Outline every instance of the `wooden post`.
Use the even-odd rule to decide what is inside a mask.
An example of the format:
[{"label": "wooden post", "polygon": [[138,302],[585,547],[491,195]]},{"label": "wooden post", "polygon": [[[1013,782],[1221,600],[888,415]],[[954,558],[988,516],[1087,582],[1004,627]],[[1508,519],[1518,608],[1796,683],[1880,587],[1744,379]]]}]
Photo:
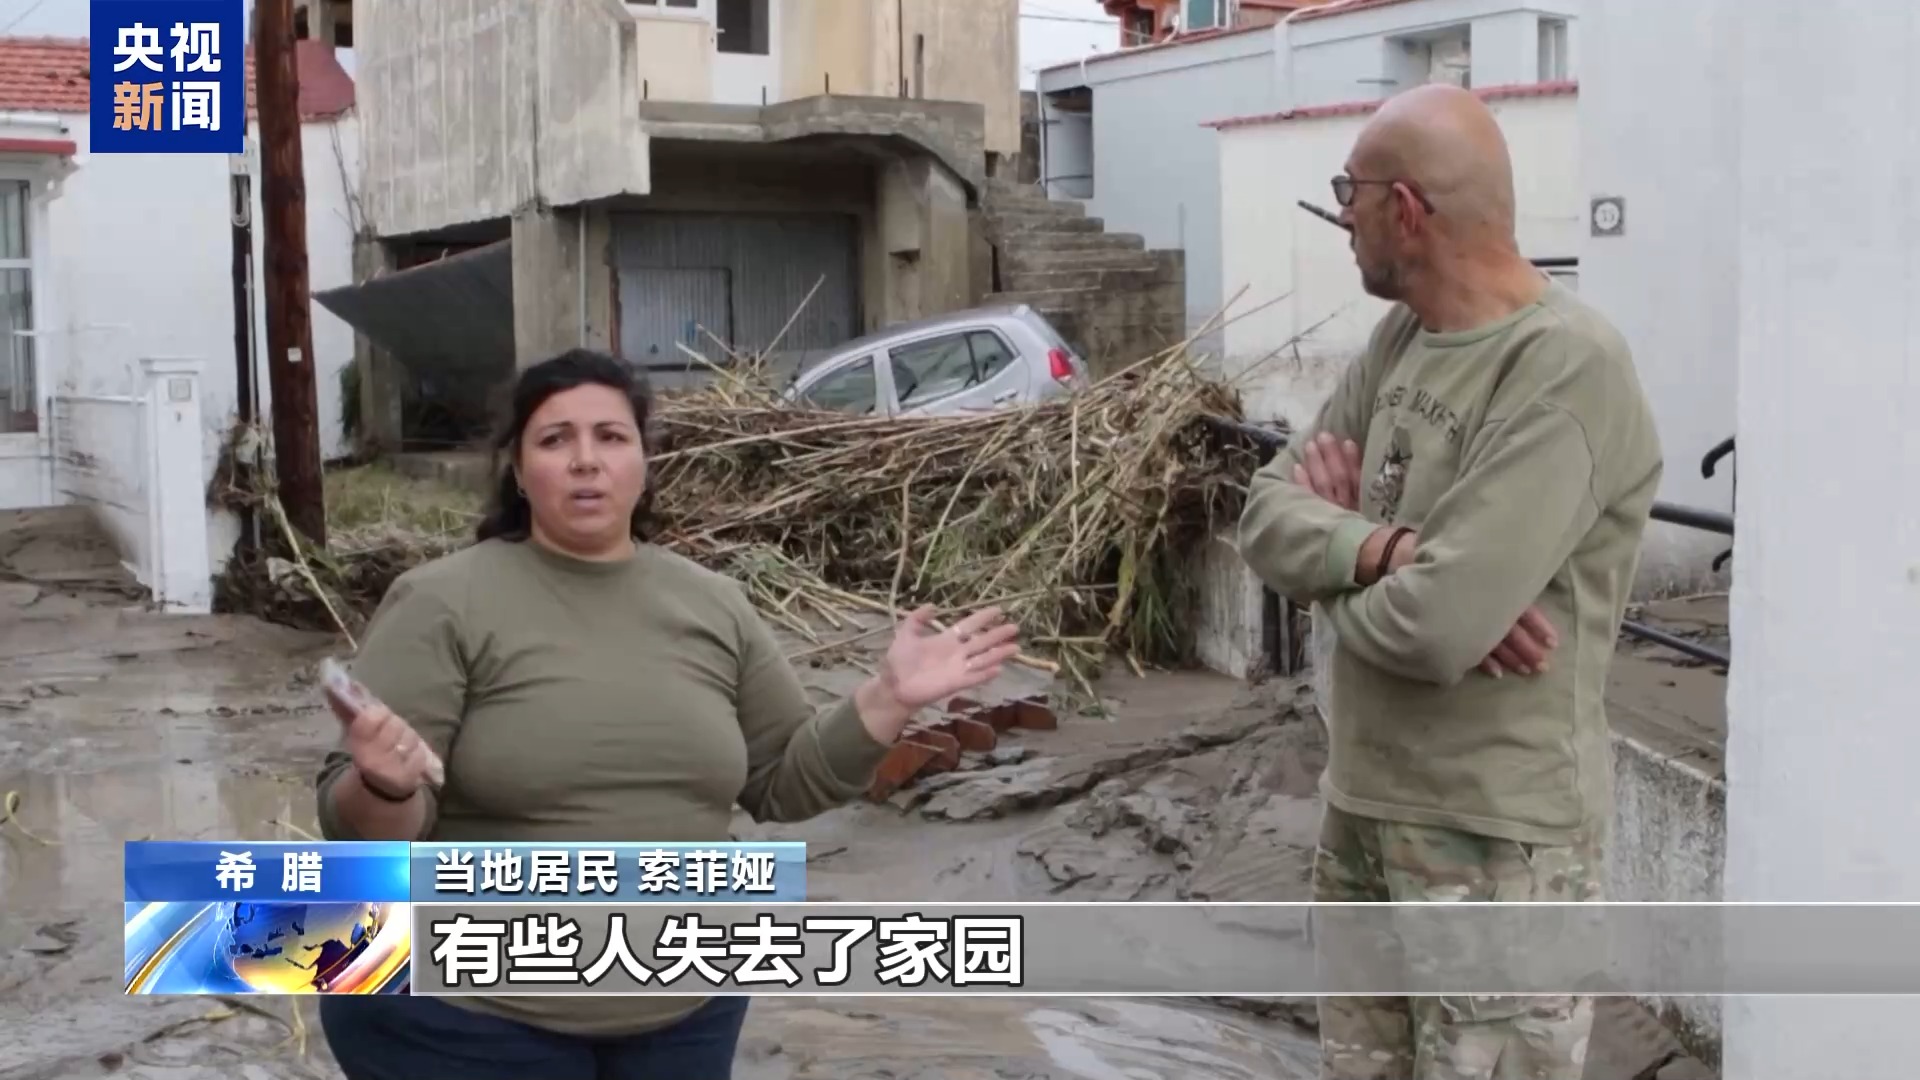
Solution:
[{"label": "wooden post", "polygon": [[256,100],[261,144],[267,366],[271,397],[278,493],[291,524],[313,544],[326,544],[326,526],[317,416],[317,386],[312,349],[301,121],[298,110],[298,82],[291,0],[259,0],[255,5]]}]

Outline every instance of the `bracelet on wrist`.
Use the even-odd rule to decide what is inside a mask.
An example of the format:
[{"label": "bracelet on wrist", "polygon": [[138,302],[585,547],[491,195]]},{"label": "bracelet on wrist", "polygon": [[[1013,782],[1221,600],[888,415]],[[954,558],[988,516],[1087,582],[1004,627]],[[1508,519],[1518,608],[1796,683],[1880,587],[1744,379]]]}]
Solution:
[{"label": "bracelet on wrist", "polygon": [[1407,527],[1397,527],[1389,537],[1384,546],[1376,570],[1376,581],[1382,580],[1390,574],[1392,557],[1398,545],[1412,530]]}]

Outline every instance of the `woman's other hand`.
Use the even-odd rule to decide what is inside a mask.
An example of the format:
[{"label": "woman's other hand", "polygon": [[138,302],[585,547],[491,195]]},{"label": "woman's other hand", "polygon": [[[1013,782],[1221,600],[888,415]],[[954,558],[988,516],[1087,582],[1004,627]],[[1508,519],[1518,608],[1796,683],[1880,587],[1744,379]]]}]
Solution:
[{"label": "woman's other hand", "polygon": [[870,730],[881,742],[893,742],[915,712],[960,692],[983,685],[999,675],[1003,664],[1018,654],[1018,625],[1006,620],[1000,608],[992,607],[973,613],[941,632],[932,628],[934,609],[925,605],[909,614],[902,622],[881,663],[876,677],[861,687],[855,701]]}]

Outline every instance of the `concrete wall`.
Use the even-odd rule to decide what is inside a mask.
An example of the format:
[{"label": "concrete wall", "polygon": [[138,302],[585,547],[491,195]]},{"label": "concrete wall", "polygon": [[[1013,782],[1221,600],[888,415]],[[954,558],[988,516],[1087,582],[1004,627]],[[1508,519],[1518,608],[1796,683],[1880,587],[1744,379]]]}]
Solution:
[{"label": "concrete wall", "polygon": [[[1717,902],[1723,899],[1723,875],[1727,838],[1726,786],[1723,779],[1676,757],[1669,749],[1616,730],[1612,738],[1615,811],[1606,859],[1608,899],[1623,902]],[[1649,997],[1644,999],[1667,1019],[1690,1051],[1708,1061],[1719,1057],[1722,1038],[1721,1000],[1712,996]],[[1682,948],[1686,943],[1666,942],[1666,948]]]},{"label": "concrete wall", "polygon": [[[1735,430],[1738,276],[1729,270],[1738,257],[1740,219],[1737,199],[1740,87],[1734,54],[1720,46],[1751,18],[1751,12],[1717,1],[1688,6],[1685,17],[1662,16],[1662,32],[1650,35],[1638,24],[1654,7],[1625,0],[1602,0],[1606,17],[1581,23],[1585,64],[1594,76],[1582,86],[1580,109],[1585,217],[1590,197],[1624,197],[1627,211],[1624,236],[1583,236],[1581,291],[1612,316],[1635,350],[1640,373],[1654,407],[1668,461],[1661,499],[1730,512],[1734,498],[1729,460],[1709,479],[1700,474],[1701,456]],[[1725,547],[1724,538],[1655,523],[1649,532],[1641,578],[1647,588],[1684,590],[1709,585],[1710,560]]]},{"label": "concrete wall", "polygon": [[[39,345],[52,392],[83,397],[132,397],[142,392],[141,360],[159,355],[203,360],[197,387],[204,472],[211,476],[238,409],[231,274],[231,219],[228,158],[218,155],[93,155],[86,153],[89,120],[77,115],[63,118],[80,149],[74,168],[46,209],[46,257],[36,284],[43,300]],[[350,184],[358,169],[358,124],[350,114],[337,120],[308,122],[303,128],[310,287],[316,291],[351,281],[353,226],[358,212]],[[317,304],[311,314],[322,453],[331,456],[347,452],[341,429],[340,371],[353,357],[354,335],[350,329]],[[211,519],[210,556],[216,568],[223,563],[238,532],[230,515]],[[253,206],[256,269],[262,259],[258,179]],[[254,320],[256,358],[265,354],[264,309]],[[0,487],[0,505],[25,504],[26,491]],[[263,416],[271,406],[262,366],[260,380]]]},{"label": "concrete wall", "polygon": [[[876,211],[863,269],[868,282],[869,310],[876,327],[966,308],[971,300],[970,228],[967,193],[952,173],[931,157],[918,155],[885,163],[877,172]],[[877,311],[870,302],[878,298]]]},{"label": "concrete wall", "polygon": [[781,72],[786,101],[823,94],[916,98],[977,103],[985,108],[985,150],[1012,155],[1020,150],[1019,8],[1016,0],[773,0],[780,5]]},{"label": "concrete wall", "polygon": [[985,107],[985,147],[989,153],[1016,154],[1020,146],[1019,3],[1015,0],[868,0],[877,17],[873,36],[875,95],[898,86],[903,72],[909,97],[974,102]]},{"label": "concrete wall", "polygon": [[[1920,23],[1906,7],[1873,4],[1755,9],[1718,0],[1700,6],[1744,19],[1696,62],[1723,72],[1738,110],[1734,137],[1718,144],[1736,180],[1723,197],[1738,207],[1737,254],[1706,267],[1714,277],[1739,280],[1732,320],[1716,328],[1737,349],[1737,433],[1744,458],[1731,603],[1735,649],[1729,694],[1727,898],[1732,901],[1906,901],[1920,895],[1920,850],[1913,838],[1920,797],[1912,778],[1920,671],[1920,520],[1911,497],[1920,482],[1920,325],[1909,314],[1920,283],[1913,247],[1920,210],[1920,143],[1909,134],[1920,97],[1909,59],[1920,49]],[[1912,1077],[1920,1039],[1912,998],[1746,997],[1726,1001],[1726,1076],[1874,1080]],[[1639,33],[1610,39],[1632,49],[1635,77],[1672,16],[1645,3],[1601,0]],[[1633,192],[1652,215],[1711,244],[1700,219],[1661,204],[1682,173],[1671,161],[1654,160],[1647,189]],[[1703,94],[1659,99],[1656,107],[1706,123],[1718,103]],[[1657,298],[1675,317],[1698,299],[1701,282]],[[1621,73],[1628,57],[1622,47],[1605,70]]]},{"label": "concrete wall", "polygon": [[784,0],[781,44],[782,56],[783,101],[828,93],[875,94],[894,90],[891,74],[883,87],[876,78],[877,22],[869,5],[845,0]]},{"label": "concrete wall", "polygon": [[[1222,190],[1222,290],[1228,296],[1247,288],[1233,314],[1246,313],[1225,328],[1227,369],[1241,384],[1252,417],[1306,425],[1388,306],[1362,291],[1345,232],[1298,208],[1297,198],[1334,209],[1329,179],[1341,169],[1366,114],[1303,118],[1228,128],[1218,133]],[[1494,100],[1489,103],[1503,127],[1515,165],[1519,236],[1523,251],[1531,257],[1565,257],[1578,253],[1583,206],[1575,97],[1562,95]]]},{"label": "concrete wall", "polygon": [[[1409,87],[1404,50],[1388,38],[1425,35],[1464,24],[1469,28],[1471,58],[1470,84],[1477,88],[1538,82],[1553,76],[1539,71],[1538,22],[1541,17],[1575,20],[1581,10],[1579,0],[1413,0],[1282,23],[1283,46],[1275,109],[1281,110],[1358,101],[1378,100]],[[1577,68],[1570,67],[1564,78],[1579,78]]]},{"label": "concrete wall", "polygon": [[[642,80],[650,75],[641,62],[635,23],[619,0],[569,0],[534,5],[526,0],[478,0],[465,4],[424,4],[395,0],[360,0],[355,12],[356,78],[366,141],[365,211],[379,235],[396,236],[506,216],[536,200],[559,206],[647,190],[647,137],[638,113]],[[686,77],[677,60],[660,69],[670,79]]]},{"label": "concrete wall", "polygon": [[[1092,87],[1091,157],[1096,175],[1087,204],[1088,213],[1101,218],[1109,230],[1141,234],[1148,247],[1184,249],[1186,256],[1188,330],[1196,329],[1214,316],[1230,295],[1221,280],[1221,186],[1216,134],[1203,124],[1223,116],[1264,111],[1272,99],[1274,34],[1262,32],[1230,35],[1183,46],[1104,58],[1080,68],[1055,69],[1039,77],[1043,104],[1047,91],[1076,84]],[[1045,104],[1047,159],[1044,176],[1080,172],[1071,162],[1087,159],[1071,142],[1079,134],[1071,115]],[[1079,194],[1063,184],[1061,195]]]}]

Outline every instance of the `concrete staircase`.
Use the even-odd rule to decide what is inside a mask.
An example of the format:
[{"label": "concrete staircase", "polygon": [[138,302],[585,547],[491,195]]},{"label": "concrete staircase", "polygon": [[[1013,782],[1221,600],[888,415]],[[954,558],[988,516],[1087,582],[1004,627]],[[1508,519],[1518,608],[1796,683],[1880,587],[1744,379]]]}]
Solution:
[{"label": "concrete staircase", "polygon": [[1103,220],[1089,216],[1080,202],[1048,199],[1037,187],[995,179],[989,181],[981,203],[986,232],[995,252],[994,290],[986,303],[1027,303],[1051,322],[1100,375],[1118,369],[1185,338],[1184,252],[1177,250],[1147,250],[1140,235],[1106,232]]}]

